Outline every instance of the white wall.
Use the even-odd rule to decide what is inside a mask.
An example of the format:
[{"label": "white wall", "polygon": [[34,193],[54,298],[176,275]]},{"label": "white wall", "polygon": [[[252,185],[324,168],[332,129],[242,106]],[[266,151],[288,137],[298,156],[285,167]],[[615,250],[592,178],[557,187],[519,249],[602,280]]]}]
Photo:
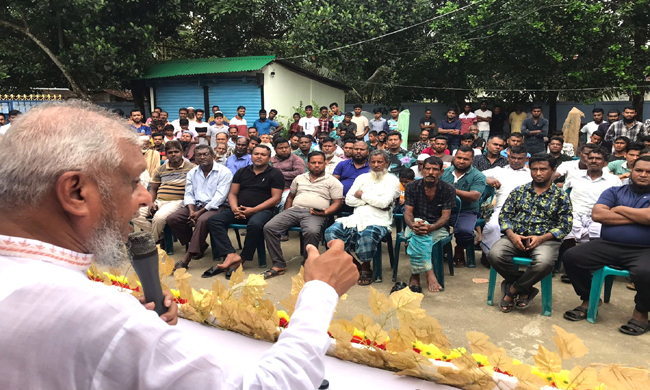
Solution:
[{"label": "white wall", "polygon": [[[329,86],[296,73],[285,67],[276,63],[272,63],[263,68],[264,78],[264,107],[268,112],[272,109],[276,109],[281,117],[282,123],[286,125],[286,120],[292,116],[295,111],[293,107],[298,107],[302,101],[303,106],[310,104],[314,101],[321,106],[329,106],[333,102],[337,102],[341,108],[345,107],[345,93],[343,90]],[[316,111],[313,116],[320,116]],[[317,112],[319,107],[314,107]],[[271,77],[272,72],[276,73]]]}]

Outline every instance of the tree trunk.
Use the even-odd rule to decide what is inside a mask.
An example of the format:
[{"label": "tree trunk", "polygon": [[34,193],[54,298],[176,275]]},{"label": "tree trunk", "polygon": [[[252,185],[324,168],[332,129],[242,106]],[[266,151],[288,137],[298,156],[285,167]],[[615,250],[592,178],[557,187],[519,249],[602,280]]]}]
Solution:
[{"label": "tree trunk", "polygon": [[0,24],[13,29],[24,34],[40,47],[50,58],[60,70],[69,83],[74,93],[81,99],[90,101],[90,98],[86,89],[77,83],[70,74],[67,69],[54,53],[42,42],[30,32],[28,28],[22,28],[9,22],[0,19]]},{"label": "tree trunk", "polygon": [[549,96],[548,105],[549,103],[549,133],[548,138],[550,139],[552,133],[557,130],[557,106],[558,92],[551,92]]}]

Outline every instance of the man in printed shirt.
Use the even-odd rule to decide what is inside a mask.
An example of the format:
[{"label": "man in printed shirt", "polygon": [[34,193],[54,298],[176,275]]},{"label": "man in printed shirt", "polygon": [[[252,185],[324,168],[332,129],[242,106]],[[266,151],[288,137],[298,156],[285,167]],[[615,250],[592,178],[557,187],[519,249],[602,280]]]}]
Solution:
[{"label": "man in printed shirt", "polygon": [[[518,187],[512,191],[506,200],[499,216],[500,225],[505,234],[491,249],[488,255],[488,259],[493,268],[503,277],[502,290],[504,294],[499,305],[504,314],[515,309],[527,309],[539,291],[534,285],[551,273],[558,254],[561,241],[571,230],[573,220],[571,203],[567,193],[552,183],[552,176],[555,170],[555,160],[550,154],[538,153],[530,158],[529,165],[533,182]],[[518,271],[512,259],[518,256],[532,258],[532,264],[523,271]]]},{"label": "man in printed shirt", "polygon": [[132,296],[89,280],[86,275],[92,261],[102,267],[124,267],[125,242],[132,228],[128,222],[141,205],[151,205],[151,197],[138,178],[145,168],[137,137],[124,121],[118,121],[109,112],[87,103],[71,101],[39,105],[18,120],[0,145],[0,154],[16,153],[15,158],[0,164],[0,310],[4,315],[0,340],[2,347],[0,389],[89,389],[184,388],[217,390],[222,389],[316,389],[324,378],[324,357],[329,345],[327,330],[338,300],[357,280],[358,273],[340,240],[331,243],[329,251],[319,257],[317,249],[310,246],[304,274],[305,284],[298,299],[291,323],[272,347],[256,361],[246,365],[233,365],[229,351],[209,350],[185,337],[183,331],[171,326],[177,322],[177,308],[170,293],[165,294],[165,306],[170,309],[160,317]]},{"label": "man in printed shirt", "polygon": [[139,216],[133,219],[133,224],[144,230],[152,232],[155,240],[157,241],[161,240],[167,217],[182,207],[182,203],[185,193],[186,175],[195,165],[183,159],[182,152],[182,147],[178,141],[170,141],[165,144],[165,151],[167,158],[167,163],[161,166],[155,171],[151,181],[151,187],[149,191],[152,199],[155,199],[153,205],[140,207]]}]

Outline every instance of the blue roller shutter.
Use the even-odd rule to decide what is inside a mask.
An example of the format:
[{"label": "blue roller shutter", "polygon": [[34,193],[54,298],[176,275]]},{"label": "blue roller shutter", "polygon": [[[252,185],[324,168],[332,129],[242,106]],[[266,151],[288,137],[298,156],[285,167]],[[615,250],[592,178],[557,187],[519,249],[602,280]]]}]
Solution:
[{"label": "blue roller shutter", "polygon": [[204,98],[203,87],[198,84],[197,80],[192,81],[188,80],[166,80],[155,87],[155,106],[158,106],[169,113],[169,121],[178,119],[178,109],[190,106],[196,109],[200,108],[204,110]]},{"label": "blue roller shutter", "polygon": [[231,118],[235,116],[237,107],[241,105],[247,108],[245,118],[251,127],[253,123],[259,117],[258,112],[262,107],[261,94],[261,90],[255,79],[251,77],[246,77],[245,79],[227,80],[219,80],[215,83],[208,83],[209,89],[209,96],[210,106],[217,105],[227,118]]}]

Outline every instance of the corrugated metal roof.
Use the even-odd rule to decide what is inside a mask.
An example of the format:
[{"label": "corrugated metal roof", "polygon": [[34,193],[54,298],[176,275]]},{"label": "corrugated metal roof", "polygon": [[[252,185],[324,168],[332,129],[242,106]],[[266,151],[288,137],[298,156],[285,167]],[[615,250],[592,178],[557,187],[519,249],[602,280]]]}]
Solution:
[{"label": "corrugated metal roof", "polygon": [[149,79],[191,75],[228,73],[235,72],[244,72],[258,70],[274,60],[276,56],[251,56],[249,57],[215,58],[175,60],[163,62],[153,65],[144,75],[143,79]]}]

